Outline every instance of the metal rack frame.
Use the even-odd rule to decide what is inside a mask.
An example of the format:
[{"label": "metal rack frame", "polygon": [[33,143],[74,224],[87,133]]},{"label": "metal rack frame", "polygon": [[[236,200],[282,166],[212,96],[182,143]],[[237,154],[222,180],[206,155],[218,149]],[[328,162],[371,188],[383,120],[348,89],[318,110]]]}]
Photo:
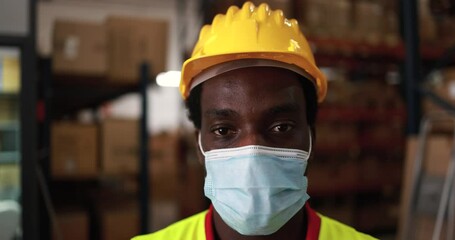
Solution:
[{"label": "metal rack frame", "polygon": [[[140,187],[138,193],[140,224],[140,230],[139,234],[143,234],[148,233],[150,222],[150,207],[149,209],[150,200],[149,167],[148,161],[149,150],[147,122],[148,117],[147,104],[148,106],[147,87],[149,86],[151,78],[150,73],[150,66],[144,63],[138,69],[140,76],[137,86],[128,85],[123,89],[118,89],[104,97],[97,98],[98,103],[92,103],[90,106],[95,107],[108,100],[127,93],[134,92],[139,93],[141,104],[141,110],[139,134],[139,169],[138,181]],[[45,153],[40,163],[44,177],[45,189],[48,188],[50,179],[50,148],[51,124],[56,110],[53,105],[53,99],[56,90],[52,84],[54,76],[52,70],[52,59],[43,59],[40,61],[41,89],[41,103],[44,107],[44,115],[42,120],[41,133],[41,152]],[[50,197],[43,207],[48,209],[42,213],[41,220],[41,228],[46,232],[41,236],[45,239],[50,237],[50,231],[53,220],[49,213],[54,211]],[[88,106],[81,104],[80,108]],[[83,87],[79,90],[83,91]]]},{"label": "metal rack frame", "polygon": [[20,140],[21,161],[20,165],[21,179],[22,233],[22,237],[27,240],[34,239],[39,239],[40,230],[39,225],[38,187],[36,183],[36,166],[37,162],[36,121],[36,72],[35,61],[36,57],[35,42],[35,29],[36,1],[30,0],[29,17],[29,21],[30,31],[28,36],[10,36],[0,35],[0,46],[8,46],[20,48],[21,83],[19,100],[20,102]]}]

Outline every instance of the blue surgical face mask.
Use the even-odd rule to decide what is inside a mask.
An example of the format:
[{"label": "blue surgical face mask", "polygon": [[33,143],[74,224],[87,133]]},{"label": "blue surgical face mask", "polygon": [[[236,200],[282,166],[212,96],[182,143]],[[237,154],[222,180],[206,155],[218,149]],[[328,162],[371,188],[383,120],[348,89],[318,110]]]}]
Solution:
[{"label": "blue surgical face mask", "polygon": [[277,148],[255,145],[234,148],[218,149],[205,152],[203,151],[199,134],[199,146],[205,157],[206,176],[204,190],[206,196],[211,200],[214,207],[226,224],[242,235],[269,235],[277,231],[301,209],[309,198],[307,191],[307,179],[304,175],[311,150],[311,133],[310,136],[310,152],[297,149]]}]

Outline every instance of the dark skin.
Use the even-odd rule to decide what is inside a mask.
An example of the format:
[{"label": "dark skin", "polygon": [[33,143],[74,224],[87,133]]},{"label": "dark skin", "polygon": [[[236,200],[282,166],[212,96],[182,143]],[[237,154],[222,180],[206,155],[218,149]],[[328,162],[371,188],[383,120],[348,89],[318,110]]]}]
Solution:
[{"label": "dark skin", "polygon": [[[296,74],[284,69],[265,67],[250,67],[231,71],[217,76],[204,83],[202,87],[201,98],[202,125],[200,130],[202,148],[206,151],[214,149],[238,147],[249,145],[260,145],[274,147],[299,149],[309,151],[309,127],[307,122],[305,96]],[[228,226],[214,208],[214,224],[217,240],[261,240],[286,239],[290,240],[305,239],[306,233],[306,215],[303,208],[295,215],[281,228],[275,233],[265,236],[243,236]],[[204,165],[204,158],[200,152],[198,156],[200,161]]]}]

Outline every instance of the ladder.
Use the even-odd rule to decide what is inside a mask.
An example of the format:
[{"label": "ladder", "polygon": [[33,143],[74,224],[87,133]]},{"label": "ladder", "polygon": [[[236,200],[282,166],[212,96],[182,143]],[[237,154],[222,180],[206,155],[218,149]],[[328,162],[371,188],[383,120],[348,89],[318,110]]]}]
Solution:
[{"label": "ladder", "polygon": [[425,175],[423,165],[426,155],[427,141],[435,123],[444,122],[449,122],[453,123],[454,130],[452,134],[452,146],[449,163],[446,174],[442,182],[442,190],[439,201],[433,202],[430,204],[437,204],[435,207],[437,210],[436,218],[431,240],[440,240],[444,223],[447,218],[447,235],[445,239],[450,240],[455,240],[455,153],[455,115],[445,112],[437,113],[429,114],[422,119],[420,126],[420,132],[418,138],[417,151],[412,171],[410,190],[410,196],[406,205],[407,206],[403,229],[403,240],[409,240],[414,238],[413,236],[415,221],[418,212],[421,211],[421,203],[419,206],[419,201],[424,193],[422,190],[428,180]]}]

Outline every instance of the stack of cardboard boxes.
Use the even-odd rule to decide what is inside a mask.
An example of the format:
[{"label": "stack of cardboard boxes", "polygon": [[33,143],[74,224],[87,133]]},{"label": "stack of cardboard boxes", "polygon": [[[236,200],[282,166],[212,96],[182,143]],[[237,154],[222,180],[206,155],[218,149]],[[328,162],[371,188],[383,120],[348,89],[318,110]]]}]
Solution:
[{"label": "stack of cardboard boxes", "polygon": [[[298,0],[296,8],[297,13],[296,15],[307,37],[323,39],[335,39],[375,45],[392,46],[397,46],[400,42],[400,24],[399,20],[400,12],[400,7],[397,1],[391,0],[341,0],[337,1],[323,0]],[[455,26],[455,18],[448,16],[437,16],[430,8],[432,5],[429,0],[418,0],[419,31],[420,39],[423,44],[438,48],[449,48],[455,44],[455,35],[452,30]]]},{"label": "stack of cardboard boxes", "polygon": [[139,233],[140,220],[139,215],[139,208],[137,202],[130,200],[125,200],[113,201],[113,197],[108,199],[102,199],[97,203],[95,213],[98,223],[97,223],[99,228],[96,239],[107,240],[117,240],[130,239]]},{"label": "stack of cardboard boxes", "polygon": [[[81,194],[88,194],[80,204],[60,204],[57,213],[60,231],[53,231],[67,239],[128,239],[139,233],[139,211],[137,195],[138,187],[137,181],[139,161],[139,122],[135,120],[105,118],[96,123],[84,123],[69,120],[53,122],[51,129],[51,143],[50,172],[52,181],[70,181],[75,187],[79,181],[82,189],[87,182],[97,182],[98,190],[73,189]],[[109,86],[118,87],[136,85],[139,81],[141,64],[145,63],[150,66],[152,77],[165,70],[168,38],[168,23],[162,20],[132,17],[110,16],[102,23],[66,20],[57,20],[54,25],[52,67],[53,74],[57,76],[54,81],[71,81],[75,79],[97,81],[93,86]],[[167,153],[159,156],[152,152],[165,151],[172,152],[174,146],[171,140],[166,142],[170,143],[156,148],[154,143],[150,160],[151,176],[160,175],[161,183],[165,177],[164,173],[173,180],[165,188],[153,181],[153,195],[169,197],[169,192],[174,192],[177,184],[176,174],[170,174],[174,167],[175,156]],[[169,138],[158,138],[157,144]],[[122,201],[113,201],[119,197]],[[109,194],[98,194],[105,191]]]},{"label": "stack of cardboard boxes", "polygon": [[[345,76],[333,76],[334,80],[330,82],[327,99],[320,107],[316,124],[316,140],[313,161],[310,161],[308,169],[309,192],[316,209],[326,215],[336,217],[363,231],[373,231],[393,228],[398,216],[398,199],[402,173],[403,157],[405,110],[397,89],[395,85],[387,84],[385,80],[373,77],[356,81],[351,81],[345,72]],[[389,197],[391,191],[396,198]],[[369,201],[373,197],[376,201]]]},{"label": "stack of cardboard boxes", "polygon": [[53,41],[53,70],[56,74],[67,75],[84,75],[105,77],[110,84],[130,84],[138,81],[139,77],[139,68],[142,63],[148,63],[154,76],[165,70],[168,38],[168,26],[167,22],[162,20],[127,17],[113,16],[106,19],[105,23],[79,22],[64,20],[59,20],[55,23]]},{"label": "stack of cardboard boxes", "polygon": [[70,239],[68,240],[75,239],[73,240],[80,239],[89,239],[90,235],[90,222],[88,212],[83,209],[79,208],[75,209],[66,209],[57,211],[56,220],[57,224],[58,225],[54,226],[53,233],[54,239]]},{"label": "stack of cardboard boxes", "polygon": [[297,1],[297,17],[307,37],[318,38],[328,38],[339,39],[370,44],[378,44],[395,45],[399,43],[399,36],[398,7],[395,1],[363,0],[340,0],[335,2],[328,0],[307,0],[303,1]]},{"label": "stack of cardboard boxes", "polygon": [[[74,218],[80,223],[75,229],[82,229],[79,234],[85,234],[86,224],[99,226],[98,233],[101,239],[126,239],[138,234],[139,219],[137,199],[133,197],[125,198],[121,201],[113,201],[123,194],[136,196],[138,189],[138,185],[136,181],[139,170],[139,129],[137,120],[106,119],[101,124],[85,124],[70,122],[60,122],[53,125],[52,134],[51,174],[53,180],[78,181],[102,181],[106,187],[120,185],[122,189],[101,189],[97,192],[107,192],[109,193],[86,197],[95,201],[94,205],[97,213],[89,213],[89,209],[72,210],[69,214],[65,211],[57,213],[62,221],[61,234],[66,235],[70,229],[64,224]],[[167,134],[149,138],[152,144],[149,164],[150,168],[152,207],[163,202],[173,202],[171,213],[163,213],[160,208],[156,209],[158,216],[154,212],[153,224],[162,227],[178,217],[178,209],[176,196],[178,183],[176,160],[176,146],[177,134]],[[97,215],[95,219],[88,217],[90,215]],[[169,219],[165,223],[159,223],[165,219]],[[71,239],[87,239],[85,238],[67,238]],[[113,183],[108,183],[111,180],[117,181]],[[118,183],[119,181],[128,181],[124,183]],[[170,218],[164,214],[171,214]]]},{"label": "stack of cardboard boxes", "polygon": [[109,175],[122,174],[138,174],[138,151],[139,129],[137,120],[111,119],[105,119],[99,126],[95,124],[86,124],[71,122],[55,122],[52,127],[51,145],[52,149],[51,159],[51,168],[52,176],[56,178],[79,179],[96,178],[101,174]]},{"label": "stack of cardboard boxes", "polygon": [[[101,187],[94,196],[81,185],[82,189],[73,189],[81,194],[88,194],[88,196],[79,196],[84,202],[67,205],[63,204],[63,210],[58,209],[57,214],[59,222],[57,226],[60,230],[54,229],[54,234],[61,234],[66,239],[88,239],[96,232],[97,239],[126,239],[130,238],[138,233],[138,224],[139,218],[137,201],[134,197],[121,201],[112,201],[121,195],[132,195],[131,191],[137,191],[137,184],[134,180],[133,187],[126,187],[130,182],[120,184],[122,189],[108,187],[119,183],[109,183],[110,178],[116,181],[127,180],[138,172],[138,139],[139,132],[137,120],[106,119],[101,124],[86,124],[71,122],[58,122],[53,124],[51,132],[51,178],[55,181],[69,181],[76,182],[99,181]],[[111,197],[99,196],[101,192],[110,192]],[[64,210],[68,207],[72,207],[71,211]],[[94,202],[86,203],[87,199]],[[90,209],[86,206],[95,206]],[[98,209],[95,213],[93,209]]]},{"label": "stack of cardboard boxes", "polygon": [[[103,181],[105,186],[114,185],[121,185],[121,190],[105,190],[109,193],[103,196],[88,197],[96,201],[95,206],[97,218],[86,220],[92,225],[98,218],[101,233],[112,237],[111,228],[115,232],[123,227],[114,224],[121,224],[122,220],[129,219],[127,224],[137,224],[139,220],[137,200],[134,196],[137,194],[138,188],[137,178],[139,170],[139,132],[138,121],[134,120],[114,119],[107,119],[99,124],[85,124],[70,122],[60,122],[53,125],[52,132],[51,172],[53,180],[78,181]],[[149,144],[149,164],[151,212],[151,229],[155,230],[166,226],[182,217],[202,210],[207,206],[202,192],[204,172],[200,163],[188,164],[185,159],[188,152],[188,143],[183,140],[181,134],[177,132],[164,132],[150,137]],[[76,214],[78,221],[82,221],[83,216],[90,215],[88,208],[81,211],[72,211],[69,216],[65,210],[60,217],[67,221],[66,217],[73,218]],[[133,228],[123,229],[123,233],[130,234],[132,229],[136,235],[138,224]],[[121,201],[112,201],[116,198],[122,198],[120,194],[127,194],[130,198],[125,198]],[[117,181],[117,183],[107,183],[110,179]],[[119,238],[103,237],[103,239],[121,239]],[[66,231],[64,225],[61,231]],[[106,191],[100,188],[100,192]]]}]

